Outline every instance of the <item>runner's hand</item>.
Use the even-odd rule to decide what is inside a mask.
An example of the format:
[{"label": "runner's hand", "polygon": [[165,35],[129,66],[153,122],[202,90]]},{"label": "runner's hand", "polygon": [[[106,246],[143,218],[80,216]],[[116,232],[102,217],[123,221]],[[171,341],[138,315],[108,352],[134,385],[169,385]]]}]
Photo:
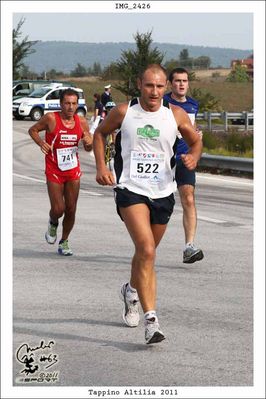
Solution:
[{"label": "runner's hand", "polygon": [[101,185],[107,185],[111,186],[115,184],[115,181],[113,173],[106,167],[105,168],[98,170],[97,169],[96,181]]},{"label": "runner's hand", "polygon": [[93,137],[91,135],[87,135],[85,136],[84,136],[82,140],[83,140],[83,145],[85,150],[88,151],[92,151],[93,146],[92,142],[93,144]]},{"label": "runner's hand", "polygon": [[50,146],[47,142],[43,141],[42,142],[40,146],[42,152],[46,155],[50,152],[49,151],[53,150],[52,149],[51,144]]},{"label": "runner's hand", "polygon": [[197,164],[197,163],[194,158],[192,154],[186,153],[188,154],[181,154],[181,158],[183,162],[183,163],[188,170],[194,170],[196,168]]}]

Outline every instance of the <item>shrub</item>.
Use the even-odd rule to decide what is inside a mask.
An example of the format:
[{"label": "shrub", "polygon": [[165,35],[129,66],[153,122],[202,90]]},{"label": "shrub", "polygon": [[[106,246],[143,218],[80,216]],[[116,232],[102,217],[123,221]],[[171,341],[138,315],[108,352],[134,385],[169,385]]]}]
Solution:
[{"label": "shrub", "polygon": [[218,147],[219,147],[219,142],[218,138],[215,134],[208,131],[205,131],[203,134],[203,147],[205,147],[207,149],[214,149]]},{"label": "shrub", "polygon": [[210,93],[205,90],[201,90],[200,88],[193,88],[195,89],[190,89],[190,94],[192,98],[196,99],[199,103],[199,112],[209,111],[216,112],[214,111],[219,112],[221,111],[221,107],[219,103],[219,100],[216,98]]},{"label": "shrub", "polygon": [[227,78],[226,81],[233,82],[247,82],[251,79],[250,78],[246,70],[246,68],[240,65],[237,65],[230,73]]},{"label": "shrub", "polygon": [[227,135],[225,143],[225,148],[229,150],[229,151],[233,151],[241,153],[244,153],[249,151],[253,149],[253,134],[251,133],[241,134],[234,132],[232,132]]},{"label": "shrub", "polygon": [[220,72],[213,72],[211,76],[214,78],[219,78],[221,76]]}]

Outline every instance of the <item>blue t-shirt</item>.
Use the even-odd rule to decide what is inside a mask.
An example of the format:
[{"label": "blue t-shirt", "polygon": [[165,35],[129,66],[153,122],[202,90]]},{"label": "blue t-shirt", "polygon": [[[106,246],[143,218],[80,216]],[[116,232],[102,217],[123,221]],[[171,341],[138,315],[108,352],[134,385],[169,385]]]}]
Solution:
[{"label": "blue t-shirt", "polygon": [[[197,101],[190,97],[186,96],[186,101],[184,102],[180,102],[176,100],[171,97],[172,92],[171,92],[164,94],[164,99],[165,99],[170,103],[174,105],[179,106],[185,110],[188,114],[192,123],[192,125],[194,125],[196,116],[198,112],[199,108],[199,105]],[[180,159],[180,155],[188,152],[189,148],[187,144],[184,139],[182,139],[182,138],[178,140],[177,148],[176,159]]]}]

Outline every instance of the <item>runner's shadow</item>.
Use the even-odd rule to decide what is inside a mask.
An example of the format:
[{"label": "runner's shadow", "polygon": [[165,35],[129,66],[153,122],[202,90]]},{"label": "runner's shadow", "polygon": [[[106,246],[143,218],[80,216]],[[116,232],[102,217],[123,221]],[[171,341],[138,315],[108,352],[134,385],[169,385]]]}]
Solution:
[{"label": "runner's shadow", "polygon": [[13,321],[15,322],[13,323],[21,323],[44,324],[48,324],[69,323],[77,323],[93,325],[102,325],[118,327],[124,327],[124,325],[122,322],[110,321],[103,320],[83,319],[74,319],[76,318],[68,319],[42,319],[24,318],[20,317],[16,318],[16,316]]},{"label": "runner's shadow", "polygon": [[26,259],[48,259],[52,261],[56,260],[58,263],[60,262],[66,265],[67,263],[70,264],[78,262],[86,262],[115,264],[115,265],[120,264],[124,264],[131,265],[131,257],[122,257],[111,253],[106,255],[98,254],[80,256],[80,255],[76,256],[74,253],[74,256],[62,256],[58,254],[54,248],[51,252],[46,250],[44,251],[36,250],[36,251],[29,249],[13,249],[13,256],[17,258]]},{"label": "runner's shadow", "polygon": [[36,336],[42,339],[46,338],[55,340],[65,340],[83,342],[93,343],[98,344],[101,346],[110,346],[125,352],[131,352],[152,350],[153,346],[149,346],[145,344],[135,344],[131,342],[124,342],[105,339],[101,339],[92,337],[80,336],[81,335],[70,334],[55,332],[54,327],[51,332],[49,331],[43,331],[45,330],[40,331],[37,329],[32,329],[24,327],[20,327],[14,326],[14,333],[21,334]]}]

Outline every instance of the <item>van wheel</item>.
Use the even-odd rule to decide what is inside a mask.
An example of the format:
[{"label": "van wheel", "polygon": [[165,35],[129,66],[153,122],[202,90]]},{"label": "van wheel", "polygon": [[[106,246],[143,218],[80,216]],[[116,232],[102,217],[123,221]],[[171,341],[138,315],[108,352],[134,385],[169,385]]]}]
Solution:
[{"label": "van wheel", "polygon": [[37,107],[35,108],[33,108],[30,113],[30,117],[32,121],[39,121],[43,115],[43,110],[41,108]]},{"label": "van wheel", "polygon": [[76,111],[76,113],[77,115],[83,117],[87,116],[86,115],[86,113],[84,109],[80,108]]}]

